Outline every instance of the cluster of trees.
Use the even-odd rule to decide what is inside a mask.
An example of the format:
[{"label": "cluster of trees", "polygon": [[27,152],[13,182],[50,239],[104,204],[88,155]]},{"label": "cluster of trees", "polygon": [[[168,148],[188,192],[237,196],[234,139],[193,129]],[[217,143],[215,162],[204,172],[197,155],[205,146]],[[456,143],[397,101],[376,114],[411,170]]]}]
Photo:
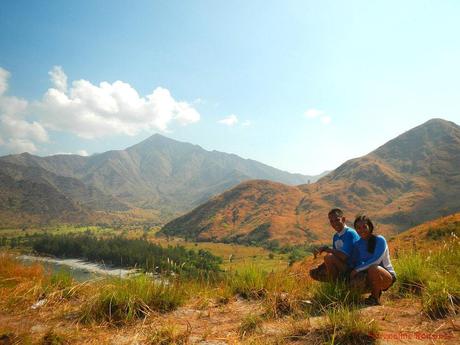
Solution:
[{"label": "cluster of trees", "polygon": [[189,276],[193,276],[220,271],[220,265],[222,259],[204,250],[189,250],[181,246],[169,246],[164,248],[160,246],[141,239],[127,239],[119,236],[111,238],[98,238],[88,233],[82,234],[67,234],[59,235],[39,234],[23,238],[23,244],[29,246],[37,253],[52,255],[57,257],[80,258],[95,262],[99,262],[120,267],[136,267],[141,268],[148,272],[164,274],[172,272]]}]

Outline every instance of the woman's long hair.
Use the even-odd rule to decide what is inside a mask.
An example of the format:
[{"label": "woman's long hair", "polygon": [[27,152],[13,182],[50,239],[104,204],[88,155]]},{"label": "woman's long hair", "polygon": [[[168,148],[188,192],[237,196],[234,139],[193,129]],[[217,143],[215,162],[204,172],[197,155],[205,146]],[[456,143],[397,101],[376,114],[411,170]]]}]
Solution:
[{"label": "woman's long hair", "polygon": [[358,215],[354,221],[354,225],[355,229],[358,222],[365,222],[367,225],[371,234],[371,235],[368,240],[367,251],[370,253],[374,253],[376,245],[376,237],[373,233],[374,226],[370,218],[365,215]]}]

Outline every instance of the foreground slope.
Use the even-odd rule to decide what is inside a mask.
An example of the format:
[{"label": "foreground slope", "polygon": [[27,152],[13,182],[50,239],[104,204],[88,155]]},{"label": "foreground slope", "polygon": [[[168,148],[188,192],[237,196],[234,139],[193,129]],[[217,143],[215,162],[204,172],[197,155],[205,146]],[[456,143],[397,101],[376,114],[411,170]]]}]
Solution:
[{"label": "foreground slope", "polygon": [[[198,239],[213,239],[219,241],[238,239],[232,234],[243,234],[247,237],[263,225],[268,236],[262,240],[266,242],[275,239],[291,244],[326,240],[331,236],[327,222],[327,211],[334,207],[341,207],[351,219],[358,213],[365,212],[378,222],[379,230],[385,233],[397,233],[428,220],[460,211],[460,129],[455,123],[439,119],[433,119],[397,137],[365,156],[347,161],[335,170],[315,183],[302,185],[296,188],[279,185],[274,189],[271,184],[252,181],[242,184],[202,205],[191,212],[165,225],[162,230],[163,234],[187,236]],[[248,199],[265,194],[267,198],[258,200],[249,207],[243,207]],[[237,213],[241,216],[233,222],[229,221],[233,213]],[[267,215],[263,217],[259,216],[261,208],[267,211]],[[280,197],[291,202],[286,203],[277,201]],[[292,236],[285,235],[292,232]]]}]

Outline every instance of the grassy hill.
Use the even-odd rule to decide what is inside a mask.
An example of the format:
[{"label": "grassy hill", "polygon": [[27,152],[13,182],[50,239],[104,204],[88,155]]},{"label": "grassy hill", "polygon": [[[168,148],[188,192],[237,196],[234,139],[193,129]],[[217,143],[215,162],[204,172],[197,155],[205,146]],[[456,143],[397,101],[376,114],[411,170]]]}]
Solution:
[{"label": "grassy hill", "polygon": [[[268,272],[250,265],[243,267],[237,272],[228,272],[212,280],[175,278],[169,277],[168,284],[162,284],[160,280],[142,275],[125,279],[113,278],[77,283],[65,272],[50,274],[39,264],[25,266],[15,259],[12,252],[0,252],[0,340],[5,343],[34,344],[130,344],[134,342],[141,344],[270,344],[274,345],[303,344],[456,344],[460,339],[459,239],[448,233],[459,231],[460,213],[418,226],[390,241],[391,248],[398,239],[404,245],[398,255],[393,254],[392,259],[399,279],[381,298],[383,306],[365,307],[361,301],[366,296],[351,290],[341,282],[321,283],[312,282],[307,273],[311,266],[317,264],[311,257],[303,262],[278,272]],[[419,241],[427,238],[437,247],[413,249],[411,240],[414,236]]]}]

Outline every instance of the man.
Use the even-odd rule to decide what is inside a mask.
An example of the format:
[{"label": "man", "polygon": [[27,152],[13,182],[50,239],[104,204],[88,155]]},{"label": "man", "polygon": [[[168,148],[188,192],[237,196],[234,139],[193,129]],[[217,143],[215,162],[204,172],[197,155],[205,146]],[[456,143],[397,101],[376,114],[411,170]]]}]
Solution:
[{"label": "man", "polygon": [[328,214],[330,224],[336,232],[333,237],[333,243],[332,248],[324,246],[314,251],[315,257],[323,252],[327,253],[322,264],[316,268],[310,271],[310,275],[314,280],[323,281],[332,281],[346,274],[350,269],[350,263],[353,247],[354,245],[360,238],[356,231],[345,224],[346,219],[344,216],[343,211],[337,208],[333,208]]}]

